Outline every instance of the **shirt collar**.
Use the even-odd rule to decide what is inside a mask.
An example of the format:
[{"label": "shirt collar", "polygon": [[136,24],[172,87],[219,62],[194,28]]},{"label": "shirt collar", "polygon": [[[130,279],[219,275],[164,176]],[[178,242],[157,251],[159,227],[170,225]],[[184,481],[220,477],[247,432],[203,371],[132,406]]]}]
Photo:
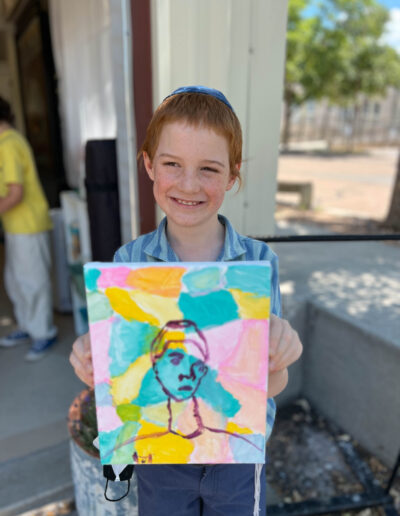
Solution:
[{"label": "shirt collar", "polygon": [[227,261],[234,260],[246,253],[246,249],[241,242],[242,237],[237,233],[227,218],[222,215],[218,215],[219,220],[225,227],[225,239],[223,248],[217,260],[218,261]]},{"label": "shirt collar", "polygon": [[[165,216],[157,228],[153,233],[152,237],[144,248],[144,252],[156,260],[168,262],[176,262],[180,260],[170,245],[167,238],[166,229],[167,220]],[[227,261],[234,260],[245,253],[247,251],[242,244],[240,236],[234,229],[227,218],[221,215],[218,215],[218,219],[225,227],[225,236],[224,245],[219,256],[218,255],[217,261]]]}]

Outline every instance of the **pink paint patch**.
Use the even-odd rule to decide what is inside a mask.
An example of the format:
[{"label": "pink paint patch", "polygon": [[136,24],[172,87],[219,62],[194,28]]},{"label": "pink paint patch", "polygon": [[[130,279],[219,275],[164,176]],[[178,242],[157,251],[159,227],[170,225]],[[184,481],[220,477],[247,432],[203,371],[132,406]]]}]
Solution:
[{"label": "pink paint patch", "polygon": [[241,325],[236,338],[236,346],[234,340],[232,343],[234,349],[230,352],[225,361],[220,364],[219,370],[220,376],[229,377],[253,388],[257,390],[266,390],[266,383],[268,371],[268,320],[241,320]]},{"label": "pink paint patch", "polygon": [[211,368],[219,369],[221,365],[227,362],[238,344],[239,337],[242,332],[242,326],[244,321],[240,320],[235,320],[237,321],[230,322],[223,325],[203,332],[209,347],[210,357],[208,364]]},{"label": "pink paint patch", "polygon": [[111,320],[105,320],[90,324],[90,336],[91,342],[92,358],[94,369],[94,379],[96,385],[105,382],[109,383],[110,378],[109,367],[110,363],[109,350],[110,340]]},{"label": "pink paint patch", "polygon": [[[203,433],[190,441],[194,444],[194,449],[190,458],[190,463],[233,463],[234,459],[230,445],[230,434],[214,432],[204,429]],[[225,430],[227,421],[227,418],[216,412],[203,400],[198,399],[199,409],[202,424],[206,427],[214,429]],[[178,422],[178,428],[186,434],[189,429],[188,423],[192,420],[192,426],[191,430],[193,431],[193,407],[189,404],[187,408],[180,416]]]},{"label": "pink paint patch", "polygon": [[266,427],[266,416],[267,396],[265,390],[257,390],[240,382],[224,376],[219,376],[218,380],[224,388],[228,391],[238,400],[241,405],[240,409],[230,421],[241,427],[245,427],[251,429],[253,433],[259,433],[265,435]]},{"label": "pink paint patch", "polygon": [[108,432],[116,429],[122,426],[123,423],[117,414],[115,407],[111,406],[101,406],[97,408],[98,430],[101,431]]},{"label": "pink paint patch", "polygon": [[111,287],[126,287],[126,280],[131,271],[128,267],[112,267],[108,268],[101,268],[101,276],[97,279],[97,287],[103,289]]}]

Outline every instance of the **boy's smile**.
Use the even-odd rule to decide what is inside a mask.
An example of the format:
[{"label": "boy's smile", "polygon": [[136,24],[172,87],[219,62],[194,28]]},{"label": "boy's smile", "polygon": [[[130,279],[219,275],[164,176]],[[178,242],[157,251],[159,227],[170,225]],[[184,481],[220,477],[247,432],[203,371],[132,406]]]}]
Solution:
[{"label": "boy's smile", "polygon": [[169,228],[177,230],[181,228],[201,228],[205,230],[212,230],[218,223],[217,215],[226,191],[231,189],[235,181],[230,172],[229,161],[228,144],[225,137],[206,127],[196,127],[183,122],[167,123],[163,128],[160,136],[159,143],[152,161],[148,155],[144,152],[144,161],[147,172],[154,183],[153,188],[155,198],[157,203],[167,216]]}]

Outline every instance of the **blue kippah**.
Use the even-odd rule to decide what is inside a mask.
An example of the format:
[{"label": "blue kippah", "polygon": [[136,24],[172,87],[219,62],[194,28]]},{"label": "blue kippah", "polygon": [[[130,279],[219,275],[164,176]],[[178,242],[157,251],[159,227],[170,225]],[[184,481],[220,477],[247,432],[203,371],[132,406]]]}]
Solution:
[{"label": "blue kippah", "polygon": [[223,102],[226,105],[234,112],[233,108],[223,93],[218,90],[203,86],[199,85],[197,86],[184,86],[179,88],[175,90],[169,95],[163,100],[165,100],[170,97],[177,94],[186,93],[197,93],[212,96]]}]

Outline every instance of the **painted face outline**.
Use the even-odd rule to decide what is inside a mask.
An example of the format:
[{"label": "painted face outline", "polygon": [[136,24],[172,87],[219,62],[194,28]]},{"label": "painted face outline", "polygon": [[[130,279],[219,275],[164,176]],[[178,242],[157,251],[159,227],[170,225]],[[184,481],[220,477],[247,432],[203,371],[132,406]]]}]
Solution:
[{"label": "painted face outline", "polygon": [[[160,384],[162,389],[166,395],[176,401],[183,401],[194,396],[200,384],[203,377],[207,374],[208,370],[206,363],[208,356],[208,348],[206,340],[203,334],[192,321],[183,320],[181,321],[170,321],[162,328],[152,344],[152,355],[153,369],[157,380]],[[174,339],[164,340],[163,338],[167,331],[173,329],[185,330],[189,328],[194,329],[196,332],[185,333],[184,339]],[[200,352],[203,357],[203,360],[190,353],[188,348],[196,349],[197,353]],[[157,354],[157,347],[163,344],[161,349]]]}]

